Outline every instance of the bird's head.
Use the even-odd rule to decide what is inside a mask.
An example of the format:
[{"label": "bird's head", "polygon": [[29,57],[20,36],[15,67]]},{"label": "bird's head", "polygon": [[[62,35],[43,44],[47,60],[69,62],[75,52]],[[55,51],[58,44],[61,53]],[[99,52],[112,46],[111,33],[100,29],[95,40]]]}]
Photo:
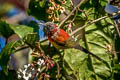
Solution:
[{"label": "bird's head", "polygon": [[48,22],[44,24],[44,30],[43,30],[45,33],[45,35],[50,35],[54,34],[57,30],[57,27],[55,23],[51,22]]}]

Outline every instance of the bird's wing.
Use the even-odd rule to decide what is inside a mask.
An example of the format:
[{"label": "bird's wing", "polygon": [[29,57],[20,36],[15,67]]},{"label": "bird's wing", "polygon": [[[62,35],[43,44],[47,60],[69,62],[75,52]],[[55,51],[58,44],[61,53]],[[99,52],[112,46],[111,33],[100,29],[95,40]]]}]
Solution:
[{"label": "bird's wing", "polygon": [[62,29],[61,29],[55,34],[55,38],[54,39],[59,42],[63,42],[69,39],[71,37],[67,34],[69,33],[67,33]]},{"label": "bird's wing", "polygon": [[60,29],[59,31],[54,34],[51,38],[51,41],[49,37],[48,39],[52,42],[53,41],[57,44],[61,46],[64,46],[67,41],[70,37],[68,34],[68,32],[67,34],[64,30]]}]

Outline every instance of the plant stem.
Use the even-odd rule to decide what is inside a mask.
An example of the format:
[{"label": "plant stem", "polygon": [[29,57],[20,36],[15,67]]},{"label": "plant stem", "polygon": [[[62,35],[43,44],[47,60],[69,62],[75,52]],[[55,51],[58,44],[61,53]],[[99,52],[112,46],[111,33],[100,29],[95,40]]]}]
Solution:
[{"label": "plant stem", "polygon": [[118,35],[120,39],[120,31],[118,27],[119,27],[117,23],[114,21],[114,24],[118,34]]},{"label": "plant stem", "polygon": [[62,21],[61,22],[58,27],[59,28],[63,25],[72,14],[78,9],[85,0],[83,0],[76,6],[75,6],[68,16]]},{"label": "plant stem", "polygon": [[90,22],[86,24],[81,27],[80,27],[72,32],[70,35],[71,36],[75,34],[75,33],[88,26],[90,26],[90,25],[95,23],[106,18],[108,18],[108,16],[104,16],[102,17],[97,19]]}]

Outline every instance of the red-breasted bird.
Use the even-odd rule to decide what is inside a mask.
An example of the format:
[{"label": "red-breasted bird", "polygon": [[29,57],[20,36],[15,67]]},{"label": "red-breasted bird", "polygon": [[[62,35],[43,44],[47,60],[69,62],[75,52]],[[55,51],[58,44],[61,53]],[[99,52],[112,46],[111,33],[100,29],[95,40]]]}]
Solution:
[{"label": "red-breasted bird", "polygon": [[76,42],[75,43],[74,39],[69,36],[68,33],[67,33],[62,29],[58,29],[56,24],[51,22],[48,22],[43,25],[45,26],[44,29],[45,34],[48,38],[48,39],[56,49],[64,49],[71,48],[80,49],[78,50],[85,52],[83,53],[89,54],[98,59],[101,61],[103,61],[103,60],[91,52],[86,49],[82,47]]}]

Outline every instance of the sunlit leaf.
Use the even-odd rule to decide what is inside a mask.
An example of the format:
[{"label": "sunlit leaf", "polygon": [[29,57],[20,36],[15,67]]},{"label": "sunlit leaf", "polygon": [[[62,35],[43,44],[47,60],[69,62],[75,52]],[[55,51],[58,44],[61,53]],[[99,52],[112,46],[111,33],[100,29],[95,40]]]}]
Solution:
[{"label": "sunlit leaf", "polygon": [[46,2],[46,0],[41,0],[39,3],[40,7],[44,7],[44,6]]},{"label": "sunlit leaf", "polygon": [[27,34],[31,33],[35,30],[33,28],[25,25],[10,25],[10,26],[13,30],[20,38],[24,38]]},{"label": "sunlit leaf", "polygon": [[[65,50],[64,55],[64,61],[65,59],[64,66],[65,72],[67,72],[67,76],[71,76],[74,78],[74,77],[79,80],[103,80],[103,79],[105,80],[110,78],[112,74],[111,69],[112,71],[111,65],[110,54],[107,48],[107,44],[108,46],[109,44],[112,49],[113,39],[113,31],[112,31],[114,27],[107,24],[107,23],[111,22],[110,19],[106,19],[106,20],[99,21],[98,23],[88,26],[85,30],[84,34],[81,36],[84,36],[84,39],[79,41],[80,46],[81,45],[105,61],[105,63],[102,62],[96,59],[95,57],[91,56],[88,55],[78,50],[73,49],[69,49]],[[95,7],[91,7],[90,9],[90,5],[89,2],[85,4],[87,5],[87,6],[83,5],[83,6],[88,14],[88,16],[89,18],[94,20],[96,16],[95,14],[91,14],[94,13],[99,14],[100,17],[104,12],[104,11],[100,14],[98,10],[94,9],[91,9]],[[80,15],[82,14],[78,14],[79,18],[78,16],[77,19],[84,19],[83,16]],[[97,2],[91,0],[92,4]],[[93,5],[96,6],[98,5],[95,4]],[[88,4],[89,6],[88,8],[87,8]],[[100,4],[98,6],[102,6],[100,5]],[[88,10],[89,8],[90,10],[90,11]],[[65,78],[69,79],[67,77]],[[101,5],[103,6],[105,5]],[[96,12],[97,10],[98,12]]]},{"label": "sunlit leaf", "polygon": [[37,41],[37,33],[32,33],[27,35],[26,35],[24,39],[25,42],[29,45],[33,45],[34,47],[35,43],[36,39]]}]

